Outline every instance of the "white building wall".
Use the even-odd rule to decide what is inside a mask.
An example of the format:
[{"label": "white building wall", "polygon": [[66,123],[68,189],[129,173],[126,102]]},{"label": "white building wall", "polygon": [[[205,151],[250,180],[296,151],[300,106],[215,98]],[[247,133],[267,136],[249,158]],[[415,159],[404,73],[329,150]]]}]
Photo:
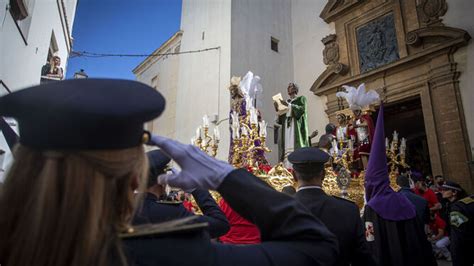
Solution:
[{"label": "white building wall", "polygon": [[[72,30],[77,0],[35,0],[34,6],[29,12],[31,20],[27,37],[25,42],[13,19],[8,8],[9,0],[0,0],[0,79],[12,92],[33,85],[39,84],[40,80],[42,66],[46,63],[52,33],[54,32],[58,47],[58,54],[62,60],[61,65],[66,73],[66,65],[71,45],[68,34],[68,30],[62,25],[69,25],[69,34]],[[0,148],[6,151],[5,159],[0,168],[7,168],[11,161],[11,154],[2,134],[0,132]],[[0,96],[7,93],[6,89],[0,83]],[[68,23],[66,24],[64,14],[67,14]],[[64,10],[61,2],[64,1]]]},{"label": "white building wall", "polygon": [[[221,49],[197,53],[180,55],[180,67],[178,81],[178,89],[176,100],[176,138],[185,143],[190,143],[190,139],[194,136],[197,127],[202,124],[203,115],[218,115],[220,119],[227,118],[230,106],[228,87],[230,80],[231,21],[231,0],[183,0],[182,9],[181,27],[183,34],[181,45],[181,51],[190,51],[216,47]],[[221,140],[218,158],[226,160],[228,154],[229,140],[228,123],[223,121],[219,127],[221,134]]]},{"label": "white building wall", "polygon": [[[29,86],[37,84],[40,82],[41,67],[46,63],[52,33],[54,32],[58,46],[58,54],[61,59],[61,64],[66,73],[66,65],[70,49],[69,37],[64,34],[67,34],[67,29],[62,27],[61,17],[60,11],[62,8],[60,4],[61,0],[36,0],[31,14],[32,18],[27,39],[25,43],[10,13],[6,8],[9,1],[5,0],[0,0],[0,18],[3,22],[0,26],[0,79],[13,91]],[[68,15],[69,24],[69,32],[72,32],[72,28],[75,12]],[[75,8],[77,0],[68,0],[68,7]],[[69,13],[66,9],[65,13]]]},{"label": "white building wall", "polygon": [[300,87],[300,94],[305,95],[308,100],[308,126],[310,135],[315,130],[319,130],[319,135],[311,142],[317,142],[320,136],[324,134],[326,124],[330,122],[325,112],[326,106],[326,97],[320,97],[313,94],[309,89],[320,74],[327,68],[323,61],[323,57],[322,53],[324,46],[321,39],[330,34],[335,33],[334,25],[325,23],[319,16],[327,1],[299,0],[292,0],[292,28],[294,68],[294,80]]},{"label": "white building wall", "polygon": [[[457,67],[461,74],[459,78],[459,84],[464,111],[471,150],[471,158],[474,157],[474,86],[474,44],[471,40],[467,46],[459,49],[455,54],[455,60],[458,64]],[[444,18],[445,25],[458,28],[465,30],[474,38],[474,25],[472,15],[474,12],[474,1],[470,0],[448,0],[448,10]]]},{"label": "white building wall", "polygon": [[[138,66],[135,73],[137,80],[155,88],[166,98],[166,106],[165,110],[161,116],[146,125],[146,128],[156,134],[172,138],[176,138],[176,98],[178,82],[180,55],[167,55],[169,56],[150,57],[151,61],[143,63],[143,66]],[[181,37],[180,36],[175,38],[170,43],[163,47],[161,47],[158,53],[162,53],[175,52],[175,49],[179,49]]]},{"label": "white building wall", "polygon": [[[263,87],[263,108],[260,109],[264,120],[268,122],[269,126],[273,126],[276,117],[272,99],[272,96],[281,92],[284,97],[288,98],[287,91],[288,83],[293,82],[293,57],[291,11],[291,1],[283,0],[254,0],[250,1],[234,0],[232,3],[231,75],[243,77],[249,70],[261,77],[261,83]],[[278,145],[274,144],[274,139],[273,130],[269,129],[267,139],[267,146],[273,151],[266,156],[271,164],[275,164],[278,159]],[[271,50],[271,37],[278,39],[278,52]],[[226,91],[228,99],[230,99],[229,93]]]}]

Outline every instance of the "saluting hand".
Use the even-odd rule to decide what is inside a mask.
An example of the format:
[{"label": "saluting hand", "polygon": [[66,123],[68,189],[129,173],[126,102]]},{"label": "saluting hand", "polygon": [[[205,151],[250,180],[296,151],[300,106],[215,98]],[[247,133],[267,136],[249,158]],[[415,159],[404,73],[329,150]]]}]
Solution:
[{"label": "saluting hand", "polygon": [[206,154],[197,147],[193,145],[188,145],[163,137],[155,135],[151,135],[151,143],[157,145],[181,167],[181,172],[177,172],[159,176],[158,181],[159,184],[168,184],[174,187],[179,187],[185,190],[191,190],[197,188],[216,190],[220,185],[224,179],[234,168],[226,162],[218,160]]}]

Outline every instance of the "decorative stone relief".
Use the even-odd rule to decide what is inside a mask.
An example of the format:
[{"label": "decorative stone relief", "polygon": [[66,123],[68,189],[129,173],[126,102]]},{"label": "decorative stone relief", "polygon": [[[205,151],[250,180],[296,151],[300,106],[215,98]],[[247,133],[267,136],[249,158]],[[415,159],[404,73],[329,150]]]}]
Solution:
[{"label": "decorative stone relief", "polygon": [[339,47],[336,41],[337,36],[334,34],[332,34],[327,36],[322,39],[322,43],[326,46],[325,47],[323,51],[323,60],[326,65],[334,64],[338,62],[339,60]]},{"label": "decorative stone relief", "polygon": [[390,63],[399,59],[398,47],[393,13],[389,13],[389,14],[371,21],[364,25],[359,27],[356,31],[357,44],[359,55],[360,72],[363,73]]},{"label": "decorative stone relief", "polygon": [[445,15],[447,11],[447,4],[445,0],[421,0],[417,6],[418,15],[421,21],[427,25],[440,24],[442,20],[439,18]]}]

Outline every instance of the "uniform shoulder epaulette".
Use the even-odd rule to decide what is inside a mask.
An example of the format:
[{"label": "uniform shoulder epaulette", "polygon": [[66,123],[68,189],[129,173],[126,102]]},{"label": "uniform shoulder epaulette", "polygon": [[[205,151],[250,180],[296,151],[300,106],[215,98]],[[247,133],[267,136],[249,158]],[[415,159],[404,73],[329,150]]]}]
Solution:
[{"label": "uniform shoulder epaulette", "polygon": [[347,202],[355,204],[355,202],[350,199],[345,198],[338,196],[332,195],[332,197],[339,200],[343,200]]},{"label": "uniform shoulder epaulette", "polygon": [[137,238],[151,236],[157,236],[172,233],[174,233],[201,230],[207,227],[209,223],[192,223],[199,216],[191,216],[186,218],[155,224],[147,224],[131,227],[126,232],[119,234],[119,237],[123,239]]},{"label": "uniform shoulder epaulette", "polygon": [[470,196],[466,197],[460,200],[459,201],[467,205],[473,203],[474,203],[474,196]]}]

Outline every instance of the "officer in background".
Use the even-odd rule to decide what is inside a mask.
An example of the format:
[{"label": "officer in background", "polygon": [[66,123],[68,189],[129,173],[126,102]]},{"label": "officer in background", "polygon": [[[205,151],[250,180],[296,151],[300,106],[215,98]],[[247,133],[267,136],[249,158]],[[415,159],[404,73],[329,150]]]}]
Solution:
[{"label": "officer in background", "polygon": [[[181,201],[171,201],[167,200],[166,194],[164,186],[157,183],[157,177],[165,172],[167,166],[171,159],[160,150],[154,150],[146,153],[149,161],[149,171],[146,194],[144,197],[143,205],[138,209],[133,222],[135,225],[151,223],[158,223],[196,215],[184,207]],[[217,238],[227,233],[230,228],[228,221],[223,213],[207,190],[200,189],[195,189],[192,194],[203,214],[194,220],[197,223],[209,223],[209,231],[211,238]]]},{"label": "officer in background", "polygon": [[472,266],[474,263],[474,254],[472,251],[474,244],[474,195],[472,195],[465,197],[465,192],[459,184],[451,181],[448,181],[441,187],[443,198],[450,200],[449,216],[451,251],[453,266]]},{"label": "officer in background", "polygon": [[331,232],[335,234],[338,240],[339,244],[340,255],[335,265],[374,265],[374,262],[368,250],[358,207],[351,201],[344,199],[327,195],[322,189],[322,183],[325,175],[324,166],[330,156],[325,152],[317,148],[311,147],[309,148],[302,148],[295,151],[288,156],[288,160],[293,164],[294,176],[298,184],[297,192],[294,197],[302,203],[318,218],[326,225]]}]

